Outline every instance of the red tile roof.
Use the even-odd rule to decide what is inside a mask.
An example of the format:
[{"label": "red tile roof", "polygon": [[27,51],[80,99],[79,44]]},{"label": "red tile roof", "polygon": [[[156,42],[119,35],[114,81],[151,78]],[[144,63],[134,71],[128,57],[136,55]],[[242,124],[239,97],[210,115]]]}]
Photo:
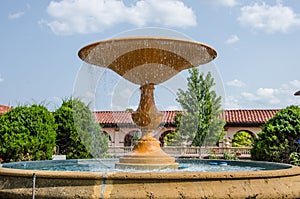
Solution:
[{"label": "red tile roof", "polygon": [[255,123],[262,124],[264,123],[274,116],[275,113],[279,111],[278,109],[264,110],[266,109],[262,109],[258,110],[225,110],[222,115],[224,115],[221,117],[225,118],[227,124],[231,124],[233,123],[237,124],[246,123]]},{"label": "red tile roof", "polygon": [[[133,125],[134,123],[131,117],[131,113],[133,112],[127,111],[96,111],[94,113],[96,121],[97,122],[104,125],[112,125],[116,124],[121,125],[119,124],[128,125]],[[174,117],[175,117],[177,113],[182,112],[180,111],[161,111],[163,114],[163,119],[162,123],[165,124],[173,124],[174,122]]]},{"label": "red tile roof", "polygon": [[0,105],[0,115],[5,113],[9,111],[9,110],[13,108],[10,106]]},{"label": "red tile roof", "polygon": [[[265,110],[225,110],[221,116],[226,121],[227,125],[234,124],[255,124],[259,125],[264,123],[274,116],[274,114],[280,110]],[[95,111],[94,114],[97,122],[104,125],[133,125],[133,122],[131,118],[131,111]],[[163,115],[163,119],[162,124],[169,125],[174,123],[174,118],[176,114],[183,111],[162,111]]]},{"label": "red tile roof", "polygon": [[97,122],[101,124],[133,124],[133,120],[131,118],[131,112],[129,111],[98,111],[94,112],[94,113],[96,121]]},{"label": "red tile roof", "polygon": [[163,123],[166,124],[172,124],[174,123],[174,119],[177,114],[179,113],[183,113],[183,111],[162,111],[163,115]]},{"label": "red tile roof", "polygon": [[[274,116],[275,113],[279,111],[279,109],[259,109],[257,110],[226,110],[222,113],[220,117],[225,119],[227,125],[242,124],[262,124],[264,123]],[[132,112],[128,111],[95,111],[94,114],[96,121],[97,122],[104,125],[128,125],[132,126],[134,123],[131,117]],[[169,125],[174,123],[174,118],[177,113],[182,113],[182,111],[178,111],[174,110],[175,111],[161,111],[163,114],[163,119],[162,123],[165,125]],[[13,108],[10,106],[0,105],[0,115],[8,111]]]}]

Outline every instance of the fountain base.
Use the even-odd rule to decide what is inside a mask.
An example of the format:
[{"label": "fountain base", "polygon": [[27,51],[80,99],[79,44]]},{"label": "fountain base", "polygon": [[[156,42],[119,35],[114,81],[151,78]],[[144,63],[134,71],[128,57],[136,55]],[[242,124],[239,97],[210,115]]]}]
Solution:
[{"label": "fountain base", "polygon": [[118,169],[131,169],[144,170],[165,169],[177,169],[179,165],[179,164],[175,162],[175,158],[172,157],[164,152],[161,148],[159,143],[156,139],[151,136],[144,136],[137,142],[132,152],[126,155],[119,159],[119,163],[116,163],[115,167]]},{"label": "fountain base", "polygon": [[[110,199],[141,198],[169,199],[176,198],[194,199],[195,198],[292,198],[300,198],[300,167],[275,163],[244,161],[227,161],[231,166],[253,167],[251,166],[265,168],[264,170],[230,172],[225,170],[217,172],[189,171],[151,172],[129,172],[131,171],[118,172],[114,170],[98,172],[59,171],[41,170],[24,170],[25,167],[37,165],[38,168],[41,164],[50,164],[55,168],[59,162],[67,165],[71,162],[77,162],[81,168],[83,163],[90,166],[91,160],[60,160],[58,161],[38,161],[9,163],[0,168],[0,198],[10,199],[21,198],[32,198],[33,190],[33,173],[36,177],[35,192],[35,198],[42,199],[55,199],[62,198],[67,199],[82,198],[97,199],[101,198]],[[191,159],[185,160],[200,167],[204,162],[207,166],[211,160],[202,160]],[[7,168],[10,164],[15,164],[16,169]],[[99,164],[99,160],[94,159],[94,164]],[[24,168],[18,168],[18,165]]]}]

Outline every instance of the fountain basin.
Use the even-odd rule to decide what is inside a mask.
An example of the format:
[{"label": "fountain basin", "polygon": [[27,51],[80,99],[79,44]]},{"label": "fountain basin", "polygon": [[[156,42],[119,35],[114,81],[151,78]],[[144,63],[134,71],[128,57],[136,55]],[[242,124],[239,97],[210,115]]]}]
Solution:
[{"label": "fountain basin", "polygon": [[[32,198],[33,173],[36,175],[35,188],[35,194],[36,198],[245,198],[249,197],[266,198],[300,198],[300,167],[295,167],[290,165],[264,162],[234,161],[226,161],[229,166],[249,166],[270,169],[265,170],[230,172],[226,171],[214,172],[185,171],[185,169],[175,171],[141,172],[117,171],[109,168],[105,171],[101,172],[56,171],[30,170],[6,168],[10,164],[5,164],[0,170],[0,198]],[[182,160],[179,164],[186,164],[193,161],[199,165],[199,160]],[[201,161],[208,165],[211,160]],[[212,162],[221,162],[216,160]]]}]

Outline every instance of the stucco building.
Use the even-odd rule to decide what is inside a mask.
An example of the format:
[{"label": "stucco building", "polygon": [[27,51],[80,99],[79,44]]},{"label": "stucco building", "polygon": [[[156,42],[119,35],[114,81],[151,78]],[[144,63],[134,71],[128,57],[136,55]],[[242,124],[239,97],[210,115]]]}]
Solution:
[{"label": "stucco building", "polygon": [[[103,131],[109,135],[110,139],[110,146],[118,147],[129,146],[131,145],[134,135],[140,133],[139,127],[135,125],[131,118],[131,111],[96,111],[94,113],[96,120],[102,127]],[[224,129],[227,138],[232,139],[234,134],[240,131],[246,131],[250,133],[253,137],[257,137],[258,132],[260,132],[263,124],[271,118],[279,110],[225,110],[220,117],[224,118],[226,122]],[[162,111],[163,115],[163,119],[161,124],[156,132],[155,131],[154,137],[161,142],[162,146],[164,143],[164,137],[169,133],[175,130],[174,118],[179,111]]]},{"label": "stucco building", "polygon": [[[108,134],[110,139],[110,146],[116,147],[131,146],[132,140],[135,135],[140,133],[139,127],[134,124],[131,117],[132,111],[95,111],[94,113],[96,122],[100,124],[104,133]],[[267,121],[274,116],[275,113],[279,111],[278,109],[260,109],[254,110],[225,110],[220,117],[225,119],[226,123],[224,127],[224,131],[226,132],[226,138],[232,139],[235,133],[242,131],[246,131],[252,135],[252,137],[257,137],[257,135],[261,130],[263,124]],[[177,114],[183,111],[162,111],[163,115],[163,119],[162,122],[157,130],[154,134],[155,138],[160,141],[161,145],[164,145],[164,138],[168,133],[173,132],[176,128],[174,122],[174,118]],[[10,106],[0,105],[0,115],[8,111],[13,108]]]}]

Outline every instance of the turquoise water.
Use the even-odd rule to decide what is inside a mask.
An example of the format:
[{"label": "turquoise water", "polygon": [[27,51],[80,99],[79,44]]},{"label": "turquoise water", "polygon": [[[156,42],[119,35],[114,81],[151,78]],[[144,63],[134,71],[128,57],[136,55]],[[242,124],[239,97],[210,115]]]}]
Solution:
[{"label": "turquoise water", "polygon": [[37,161],[18,162],[12,163],[3,164],[2,167],[7,168],[31,170],[39,170],[62,171],[72,171],[101,172],[226,172],[249,171],[269,170],[284,169],[292,167],[284,164],[280,164],[265,162],[239,161],[210,160],[181,159],[176,160],[180,164],[179,169],[165,169],[153,170],[149,171],[145,170],[141,171],[142,170],[127,169],[123,170],[114,168],[115,163],[118,162],[118,159],[90,159],[86,160],[59,160]]}]

